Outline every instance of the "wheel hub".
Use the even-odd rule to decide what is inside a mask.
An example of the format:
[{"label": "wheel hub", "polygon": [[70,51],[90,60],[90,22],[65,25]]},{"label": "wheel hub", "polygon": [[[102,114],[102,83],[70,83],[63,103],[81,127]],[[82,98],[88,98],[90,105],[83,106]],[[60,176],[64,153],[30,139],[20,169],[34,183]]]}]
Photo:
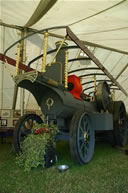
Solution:
[{"label": "wheel hub", "polygon": [[84,135],[84,140],[87,141],[89,137],[87,132],[85,132]]}]

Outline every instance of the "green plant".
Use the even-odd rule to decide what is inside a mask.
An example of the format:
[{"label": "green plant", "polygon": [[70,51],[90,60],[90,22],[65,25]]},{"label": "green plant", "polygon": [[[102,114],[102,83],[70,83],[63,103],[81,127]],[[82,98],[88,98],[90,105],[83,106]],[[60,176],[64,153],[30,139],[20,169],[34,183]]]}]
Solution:
[{"label": "green plant", "polygon": [[19,166],[23,166],[25,171],[29,171],[32,169],[30,168],[35,168],[39,166],[39,165],[45,167],[45,159],[46,149],[55,147],[55,137],[58,130],[56,125],[51,124],[49,125],[45,123],[41,123],[43,124],[36,124],[32,129],[32,133],[25,138],[25,139],[21,145],[22,152],[20,152],[16,158],[16,162]]}]

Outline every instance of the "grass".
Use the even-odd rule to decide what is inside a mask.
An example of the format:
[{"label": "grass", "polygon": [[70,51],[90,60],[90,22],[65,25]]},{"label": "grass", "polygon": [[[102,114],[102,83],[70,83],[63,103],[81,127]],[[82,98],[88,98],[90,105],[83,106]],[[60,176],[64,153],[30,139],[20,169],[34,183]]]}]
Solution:
[{"label": "grass", "polygon": [[[100,142],[96,143],[94,156],[91,162],[87,165],[80,166],[73,163],[69,150],[69,147],[67,143],[62,143],[62,142],[57,145],[57,151],[58,161],[56,165],[48,169],[42,169],[41,167],[34,169],[30,172],[24,172],[23,169],[18,167],[15,163],[15,155],[12,151],[11,152],[12,148],[11,144],[0,144],[0,193],[128,193],[128,157],[117,149],[111,147],[111,145]],[[70,169],[65,172],[61,173],[55,167],[60,164],[66,164],[70,166]]]}]

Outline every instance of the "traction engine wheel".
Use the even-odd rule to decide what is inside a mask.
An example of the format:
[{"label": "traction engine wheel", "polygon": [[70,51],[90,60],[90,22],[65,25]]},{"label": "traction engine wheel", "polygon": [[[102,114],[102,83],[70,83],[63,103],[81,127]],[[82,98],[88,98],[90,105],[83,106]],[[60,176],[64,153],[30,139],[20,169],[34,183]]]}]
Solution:
[{"label": "traction engine wheel", "polygon": [[97,87],[96,95],[96,99],[97,107],[99,111],[103,109],[104,110],[106,110],[108,106],[108,105],[111,101],[112,100],[110,94],[110,89],[108,84],[106,83],[108,82],[102,81],[104,82],[100,82]]},{"label": "traction engine wheel", "polygon": [[113,122],[114,128],[113,133],[114,145],[125,146],[127,143],[128,131],[127,120],[127,116],[125,106],[123,102],[121,101],[115,101],[111,103],[110,104],[109,110],[113,115]]},{"label": "traction engine wheel", "polygon": [[31,134],[31,130],[35,123],[37,123],[41,124],[43,122],[41,118],[37,115],[35,114],[26,114],[28,115],[23,115],[18,121],[15,128],[14,133],[14,138],[13,136],[14,140],[13,138],[14,142],[14,148],[17,154],[18,153],[21,151],[20,145],[29,134]]},{"label": "traction engine wheel", "polygon": [[94,152],[95,140],[94,128],[92,127],[91,122],[89,115],[85,112],[81,111],[77,111],[73,116],[72,121],[71,119],[70,130],[70,138],[69,142],[70,146],[70,150],[72,155],[73,160],[77,163],[84,164],[88,163],[92,158]]}]

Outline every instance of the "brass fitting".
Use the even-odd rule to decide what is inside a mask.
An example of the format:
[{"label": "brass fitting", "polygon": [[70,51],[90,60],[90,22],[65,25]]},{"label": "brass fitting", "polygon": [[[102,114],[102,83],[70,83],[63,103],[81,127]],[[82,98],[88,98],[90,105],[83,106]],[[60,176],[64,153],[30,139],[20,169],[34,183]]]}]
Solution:
[{"label": "brass fitting", "polygon": [[44,51],[42,61],[42,72],[46,72],[46,64],[47,52],[48,38],[48,32],[45,32],[44,35]]},{"label": "brass fitting", "polygon": [[65,50],[65,88],[68,88],[68,50]]}]

